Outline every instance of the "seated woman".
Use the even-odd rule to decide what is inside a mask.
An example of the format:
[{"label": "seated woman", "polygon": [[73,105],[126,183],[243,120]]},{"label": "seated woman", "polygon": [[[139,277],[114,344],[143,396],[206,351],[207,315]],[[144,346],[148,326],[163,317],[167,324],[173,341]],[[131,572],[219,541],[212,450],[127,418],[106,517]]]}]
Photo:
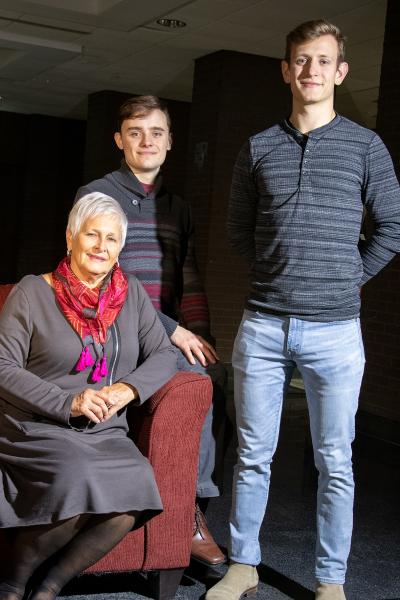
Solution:
[{"label": "seated woman", "polygon": [[[110,550],[131,530],[161,511],[162,505],[151,466],[127,435],[126,407],[129,403],[141,404],[168,380],[176,370],[175,354],[146,293],[133,276],[127,277],[118,266],[118,255],[125,242],[127,219],[119,204],[104,194],[92,193],[79,199],[70,213],[67,229],[68,254],[53,272],[40,276],[27,275],[12,291],[0,315],[0,528],[12,528],[12,556],[6,575],[0,583],[0,600],[20,600],[30,587],[30,600],[52,600],[70,579],[97,561]],[[46,561],[45,572],[38,581],[38,568]]]}]

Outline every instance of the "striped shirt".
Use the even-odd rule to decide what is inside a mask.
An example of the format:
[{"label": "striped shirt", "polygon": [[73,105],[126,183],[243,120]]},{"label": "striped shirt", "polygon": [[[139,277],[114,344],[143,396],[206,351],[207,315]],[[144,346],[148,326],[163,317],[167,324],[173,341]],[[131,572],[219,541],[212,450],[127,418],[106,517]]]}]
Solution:
[{"label": "striped shirt", "polygon": [[[251,137],[241,150],[234,167],[228,223],[228,233],[232,244],[250,264],[251,284],[246,306],[251,310],[317,321],[345,320],[358,316],[360,305],[359,288],[386,265],[400,249],[400,195],[399,186],[388,151],[379,137],[373,132],[337,115],[330,123],[312,131],[306,137],[286,121]],[[359,241],[364,207],[374,223],[374,233],[362,247]]]},{"label": "striped shirt", "polygon": [[177,323],[164,319],[162,315],[166,315],[196,333],[209,337],[209,314],[207,300],[201,284],[194,253],[194,231],[189,204],[178,196],[168,193],[162,184],[161,175],[157,179],[153,191],[146,193],[140,182],[124,163],[122,167],[100,179],[91,182],[77,191],[76,200],[91,192],[103,192],[118,201],[128,217],[128,230],[126,242],[119,256],[119,262],[124,271],[135,275],[143,285],[155,308],[162,313],[161,319],[169,335],[175,330]]}]

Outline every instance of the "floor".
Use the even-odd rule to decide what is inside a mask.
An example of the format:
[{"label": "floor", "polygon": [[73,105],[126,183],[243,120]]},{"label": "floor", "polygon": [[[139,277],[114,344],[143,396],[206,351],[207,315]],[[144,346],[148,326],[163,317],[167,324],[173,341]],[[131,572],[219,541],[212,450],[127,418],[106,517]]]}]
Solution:
[{"label": "floor", "polygon": [[[306,417],[303,411],[292,411],[289,415],[284,413],[279,446],[273,468],[269,505],[261,535],[263,559],[259,569],[260,583],[257,600],[281,600],[289,598],[299,600],[312,600],[314,596],[313,561],[316,475],[309,446]],[[398,449],[391,450],[378,445],[372,440],[360,439],[354,444],[354,465],[356,485],[355,513],[353,543],[345,589],[347,600],[400,600],[400,465]],[[126,576],[82,577],[64,591],[65,600],[141,600],[149,597],[145,580],[137,574]],[[209,526],[221,547],[226,545],[228,534],[227,524],[230,505],[231,476],[235,457],[234,443],[230,444],[226,457],[225,480],[226,491],[223,497],[211,501],[207,514]],[[194,564],[186,571],[175,600],[204,600],[205,592],[220,576],[226,568],[208,569]]]}]

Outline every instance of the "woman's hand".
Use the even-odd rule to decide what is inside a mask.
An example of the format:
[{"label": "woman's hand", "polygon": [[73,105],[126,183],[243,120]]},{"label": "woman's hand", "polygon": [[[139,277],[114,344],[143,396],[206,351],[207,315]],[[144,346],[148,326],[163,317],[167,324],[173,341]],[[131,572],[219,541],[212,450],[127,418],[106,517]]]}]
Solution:
[{"label": "woman's hand", "polygon": [[133,400],[139,397],[135,388],[127,384],[118,382],[110,386],[105,386],[99,390],[87,389],[74,397],[71,408],[71,417],[84,416],[95,423],[104,422],[113,416],[117,411],[121,409]]},{"label": "woman's hand", "polygon": [[110,418],[125,406],[133,400],[137,400],[139,397],[137,390],[133,386],[120,382],[118,382],[110,386],[105,386],[96,392],[104,401],[108,409],[107,419]]},{"label": "woman's hand", "polygon": [[71,409],[71,417],[85,416],[91,421],[95,423],[99,423],[103,421],[107,418],[109,411],[105,399],[99,395],[98,391],[88,388],[75,396],[72,402]]}]

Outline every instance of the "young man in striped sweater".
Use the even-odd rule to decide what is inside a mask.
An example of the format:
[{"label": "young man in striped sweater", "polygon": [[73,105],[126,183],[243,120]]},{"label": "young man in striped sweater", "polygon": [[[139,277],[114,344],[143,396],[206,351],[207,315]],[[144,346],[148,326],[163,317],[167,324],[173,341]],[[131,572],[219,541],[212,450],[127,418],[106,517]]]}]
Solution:
[{"label": "young man in striped sweater", "polygon": [[[334,108],[334,88],[343,82],[348,70],[344,57],[344,39],[337,27],[323,20],[302,23],[288,35],[286,53],[282,66],[283,78],[292,91],[292,111],[289,119],[252,137],[241,150],[234,169],[228,226],[231,243],[249,263],[251,283],[245,311],[234,346],[235,400],[239,443],[238,460],[234,474],[233,503],[230,524],[230,567],[222,580],[208,591],[206,600],[237,600],[256,592],[258,581],[256,566],[261,560],[258,538],[267,505],[271,463],[277,444],[283,396],[295,367],[301,372],[306,391],[315,461],[319,474],[317,501],[316,596],[318,600],[345,600],[343,587],[351,541],[354,486],[351,457],[359,392],[364,366],[364,355],[359,320],[361,286],[382,269],[400,249],[400,192],[391,159],[383,143],[376,134],[336,114]],[[375,224],[374,233],[362,247],[358,245],[364,208]]]},{"label": "young man in striped sweater", "polygon": [[210,374],[213,384],[213,404],[206,418],[201,436],[196,505],[192,546],[192,557],[209,565],[215,565],[225,562],[225,557],[213,539],[206,525],[203,513],[208,498],[218,496],[220,492],[216,480],[217,456],[223,457],[218,444],[222,445],[225,414],[224,402],[225,368],[218,361],[211,334],[207,299],[202,286],[196,264],[194,249],[194,231],[189,203],[164,188],[160,170],[172,143],[170,117],[166,106],[156,96],[137,96],[129,99],[120,107],[118,117],[118,130],[115,134],[115,142],[124,155],[121,168],[78,189],[76,200],[90,192],[102,192],[112,197],[120,203],[128,218],[128,230],[126,243],[120,254],[120,263],[125,272],[133,274],[140,280],[156,309],[173,345],[177,348],[178,369]]}]

